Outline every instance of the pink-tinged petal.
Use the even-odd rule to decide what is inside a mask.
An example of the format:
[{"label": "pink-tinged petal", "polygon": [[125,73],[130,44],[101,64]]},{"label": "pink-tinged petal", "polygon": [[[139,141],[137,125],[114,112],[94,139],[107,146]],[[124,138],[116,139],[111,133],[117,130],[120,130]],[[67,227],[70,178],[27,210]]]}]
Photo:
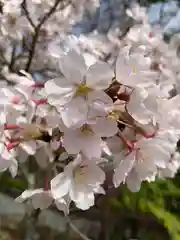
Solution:
[{"label": "pink-tinged petal", "polygon": [[82,152],[86,157],[91,158],[96,157],[94,158],[98,158],[101,156],[102,148],[102,144],[101,146],[102,141],[100,137],[97,136],[92,133],[88,132],[82,132],[78,129],[76,130],[67,131],[64,135],[64,138],[63,145],[66,150],[69,154],[76,154],[82,151]]},{"label": "pink-tinged petal", "polygon": [[97,118],[96,122],[97,123],[91,126],[91,127],[94,133],[95,133],[99,136],[104,137],[109,137],[113,136],[117,133],[118,129],[116,121],[110,119],[104,118]]},{"label": "pink-tinged petal", "polygon": [[64,124],[69,128],[75,126],[82,126],[87,118],[87,114],[88,110],[87,102],[81,97],[76,97],[78,98],[73,98],[72,101],[71,101],[64,106],[60,113]]},{"label": "pink-tinged petal", "polygon": [[100,137],[93,135],[89,135],[83,138],[81,138],[81,148],[82,152],[86,157],[91,158],[97,158],[101,157],[102,151],[102,144],[101,146],[102,141]]},{"label": "pink-tinged petal", "polygon": [[88,94],[88,102],[89,108],[88,117],[89,115],[91,119],[92,118],[98,116],[106,116],[109,111],[114,107],[112,99],[103,91],[90,91]]},{"label": "pink-tinged petal", "polygon": [[134,102],[133,104],[133,100],[131,100],[127,105],[127,109],[129,114],[137,121],[141,124],[148,124],[150,122],[151,118],[151,117],[147,110],[143,104],[139,104],[139,106]]},{"label": "pink-tinged petal", "polygon": [[129,51],[129,47],[130,46],[126,47],[121,51],[120,52],[117,58],[116,63],[116,80],[122,84],[127,85],[131,85],[132,83],[131,78],[129,77],[132,72],[132,66],[131,68],[128,64],[128,62],[129,56],[128,58]]},{"label": "pink-tinged petal", "polygon": [[[97,166],[95,162],[94,163],[92,159],[91,160],[87,160],[85,163],[84,161],[85,165],[83,172],[85,176],[84,183],[85,181],[85,185],[96,186],[100,184],[104,184],[103,183],[105,180],[105,174],[103,170],[98,166]],[[87,168],[86,166],[87,163]]]},{"label": "pink-tinged petal", "polygon": [[47,96],[48,101],[51,105],[56,106],[63,105],[71,100],[74,95],[76,90],[74,86],[64,78],[62,76],[61,78],[57,78],[52,80],[47,81],[45,84],[45,93]]},{"label": "pink-tinged petal", "polygon": [[69,208],[71,201],[70,197],[68,195],[64,197],[59,199],[56,199],[55,202],[56,205],[59,210],[64,212],[65,215],[69,214]]},{"label": "pink-tinged petal", "polygon": [[109,87],[109,86],[112,82],[113,76],[114,78],[114,73],[110,66],[107,63],[99,61],[89,67],[86,74],[86,83],[88,86],[90,88],[98,90],[103,90]]},{"label": "pink-tinged petal", "polygon": [[38,194],[42,194],[43,193],[43,189],[41,188],[39,189],[29,190],[25,190],[20,196],[15,199],[15,201],[21,203],[32,197],[33,195]]},{"label": "pink-tinged petal", "polygon": [[12,158],[11,163],[9,167],[9,170],[11,174],[11,175],[13,178],[16,177],[18,170],[18,164],[16,160],[14,158],[13,160]]},{"label": "pink-tinged petal", "polygon": [[63,145],[66,150],[69,154],[76,154],[80,152],[81,148],[81,144],[79,140],[77,132],[72,130],[73,131],[68,131],[64,134]]},{"label": "pink-tinged petal", "polygon": [[60,64],[60,68],[63,74],[68,81],[74,84],[80,84],[83,80],[83,78],[85,74],[87,68],[83,56],[79,55],[75,50],[71,50],[61,59]]},{"label": "pink-tinged petal", "polygon": [[38,208],[42,210],[47,208],[51,205],[53,200],[51,194],[50,196],[49,192],[43,191],[42,193],[36,194],[32,196],[32,203],[34,208],[37,209],[38,209]]},{"label": "pink-tinged petal", "polygon": [[58,199],[66,195],[69,191],[71,183],[71,179],[63,173],[61,173],[56,176],[56,177],[51,180],[51,192],[54,199]]},{"label": "pink-tinged petal", "polygon": [[48,164],[49,164],[50,158],[47,153],[46,146],[44,147],[40,147],[42,148],[38,149],[35,155],[35,157],[36,161],[40,168],[44,169],[47,168]]},{"label": "pink-tinged petal", "polygon": [[98,194],[102,194],[105,195],[106,193],[103,187],[99,186],[98,187],[94,189],[94,192]]},{"label": "pink-tinged petal", "polygon": [[140,189],[141,185],[141,181],[138,177],[138,173],[137,175],[136,171],[131,171],[131,172],[126,179],[126,183],[129,190],[133,192],[138,192]]},{"label": "pink-tinged petal", "polygon": [[77,185],[73,185],[69,193],[70,195],[70,197],[75,203],[78,208],[85,210],[94,205],[94,194],[91,188],[89,190],[88,186],[83,185],[79,184],[80,185],[75,184]]},{"label": "pink-tinged petal", "polygon": [[134,119],[142,124],[147,124],[151,120],[150,115],[148,111],[144,105],[144,101],[148,95],[146,91],[142,88],[138,87],[135,89],[134,89],[130,96],[130,100],[126,106],[128,112]]},{"label": "pink-tinged petal", "polygon": [[[126,178],[132,169],[135,161],[135,151],[134,151],[127,156],[125,157],[124,155],[124,159],[123,159],[119,159],[120,162],[118,166],[115,170],[115,172],[113,176],[113,183],[116,188],[123,182],[124,182]],[[117,159],[115,160],[118,160],[118,156],[116,157]],[[120,155],[120,158],[123,156],[121,155]]]},{"label": "pink-tinged petal", "polygon": [[24,142],[20,144],[20,145],[24,151],[25,151],[30,155],[34,155],[36,153],[37,149],[37,145],[35,141],[27,141],[29,142]]},{"label": "pink-tinged petal", "polygon": [[93,192],[89,192],[91,193],[81,193],[81,197],[80,200],[75,202],[77,208],[78,207],[79,209],[86,210],[93,206],[94,204],[94,200],[95,200]]}]

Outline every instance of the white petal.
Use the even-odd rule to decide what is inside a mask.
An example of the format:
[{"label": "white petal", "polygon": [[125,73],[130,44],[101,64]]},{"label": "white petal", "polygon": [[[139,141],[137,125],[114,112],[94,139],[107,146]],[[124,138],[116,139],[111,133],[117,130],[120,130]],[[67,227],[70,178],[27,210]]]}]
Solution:
[{"label": "white petal", "polygon": [[83,210],[85,210],[89,208],[94,205],[94,194],[93,192],[88,190],[88,186],[87,189],[85,186],[81,185],[75,185],[70,191],[70,196],[73,201],[74,201],[77,207]]},{"label": "white petal", "polygon": [[69,208],[71,201],[71,200],[68,195],[63,198],[57,199],[56,198],[55,203],[56,205],[59,210],[64,212],[65,215],[69,214]]},{"label": "white petal", "polygon": [[139,191],[141,186],[141,182],[139,178],[138,180],[138,176],[136,172],[134,171],[132,171],[128,176],[126,180],[127,187],[128,187],[130,191],[134,192],[138,192]]},{"label": "white petal", "polygon": [[13,178],[16,177],[18,170],[18,164],[16,160],[14,159],[11,160],[11,165],[9,166],[9,170],[11,174],[11,175]]},{"label": "white petal", "polygon": [[102,137],[109,137],[114,136],[117,132],[118,130],[116,121],[110,119],[104,118],[99,118],[96,120],[96,124],[95,124],[91,126],[93,131],[93,132]]},{"label": "white petal", "polygon": [[138,104],[132,101],[134,100],[131,100],[127,105],[127,109],[129,114],[137,121],[142,124],[148,124],[150,122],[151,118],[151,117],[144,105],[142,103],[138,105],[136,105]]},{"label": "white petal", "polygon": [[94,192],[98,194],[102,194],[105,195],[106,193],[103,187],[99,186],[98,187],[94,189]]},{"label": "white petal", "polygon": [[51,80],[47,81],[45,85],[45,90],[48,100],[49,103],[54,106],[64,105],[66,103],[71,100],[76,90],[74,86],[64,78],[62,77],[63,78],[58,78]]},{"label": "white petal", "polygon": [[21,145],[20,145],[24,151],[25,151],[30,155],[34,155],[35,154],[37,149],[37,145],[35,141],[30,141],[26,142],[21,143]]},{"label": "white petal", "polygon": [[130,96],[130,100],[127,105],[127,109],[129,114],[137,121],[138,121],[143,124],[147,124],[150,120],[150,116],[148,110],[144,105],[144,101],[147,96],[148,96],[146,91],[142,88],[138,87],[139,88],[134,89]]},{"label": "white petal", "polygon": [[70,186],[71,182],[70,178],[69,178],[63,173],[61,173],[56,176],[56,177],[51,180],[51,192],[54,199],[58,199],[64,196],[68,193]]},{"label": "white petal", "polygon": [[109,111],[114,107],[112,99],[103,91],[90,91],[88,94],[88,99],[89,109],[88,116],[94,118],[92,117],[103,116],[107,116],[107,112]]},{"label": "white petal", "polygon": [[93,206],[94,204],[94,194],[92,192],[87,194],[85,192],[85,197],[82,192],[81,196],[82,195],[80,200],[75,202],[77,208],[84,210],[86,210]]},{"label": "white petal", "polygon": [[113,76],[114,78],[114,73],[110,66],[107,63],[99,61],[98,62],[90,66],[88,70],[87,69],[86,78],[86,83],[90,89],[91,88],[98,90],[103,90],[109,87],[109,86],[112,82]]},{"label": "white petal", "polygon": [[61,111],[61,116],[64,124],[69,128],[76,125],[81,126],[83,125],[87,117],[88,108],[87,106],[87,102],[81,97],[76,97],[78,98],[74,98],[68,103],[67,103]]},{"label": "white petal", "polygon": [[5,147],[4,143],[0,142],[0,156],[2,154],[5,148]]},{"label": "white petal", "polygon": [[[131,171],[135,161],[135,151],[134,151],[128,155],[128,156],[123,159],[118,159],[121,160],[120,162],[118,166],[115,170],[115,172],[113,176],[113,183],[116,188],[124,181],[125,181],[125,180],[129,173]],[[122,157],[122,156],[123,155],[119,156]]]},{"label": "white petal", "polygon": [[94,135],[91,135],[87,136],[87,137],[83,139],[82,137],[81,142],[81,147],[82,145],[81,149],[84,155],[89,158],[97,158],[101,157],[102,149],[101,141],[102,143],[102,141],[100,137]]},{"label": "white petal", "polygon": [[124,51],[120,51],[119,55],[116,61],[116,80],[121,83],[126,85],[130,85],[130,87],[133,83],[130,77],[130,75],[132,72],[132,67],[129,66],[127,60],[128,62],[128,57],[129,47],[127,47],[122,50]]},{"label": "white petal", "polygon": [[43,189],[35,189],[33,190],[25,190],[20,196],[15,199],[15,201],[20,202],[21,203],[29,198],[31,198],[33,195],[42,193],[43,191]]},{"label": "white petal", "polygon": [[73,131],[69,131],[64,134],[63,145],[66,150],[69,154],[76,154],[80,152],[81,148],[81,144],[78,137],[78,133],[77,132],[72,130]]},{"label": "white petal", "polygon": [[42,147],[39,149],[38,150],[35,155],[36,160],[38,165],[43,169],[47,168],[47,167],[49,163],[49,158],[45,149],[47,147]]},{"label": "white petal", "polygon": [[42,209],[46,209],[47,208],[52,204],[52,200],[53,200],[49,193],[47,192],[41,192],[43,193],[36,194],[33,196],[32,197],[32,203],[34,208],[37,209],[38,209],[38,208],[42,210]]},{"label": "white petal", "polygon": [[98,186],[99,184],[103,184],[103,183],[105,180],[105,174],[103,170],[92,161],[90,160],[88,164],[87,162],[88,167],[85,167],[83,173],[84,171],[85,179],[85,185]]},{"label": "white petal", "polygon": [[63,74],[67,79],[69,81],[73,83],[78,84],[82,82],[86,71],[86,67],[84,58],[80,55],[74,50],[71,50],[62,58],[60,64],[60,68]]}]

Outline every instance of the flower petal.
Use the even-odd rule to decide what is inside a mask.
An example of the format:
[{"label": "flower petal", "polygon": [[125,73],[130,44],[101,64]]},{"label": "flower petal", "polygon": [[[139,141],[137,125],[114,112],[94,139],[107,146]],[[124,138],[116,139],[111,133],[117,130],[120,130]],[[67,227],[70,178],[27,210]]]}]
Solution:
[{"label": "flower petal", "polygon": [[81,198],[80,200],[75,202],[77,208],[78,207],[79,209],[86,210],[93,206],[94,204],[94,195],[91,191],[90,193],[86,194],[88,193],[83,194],[85,193],[81,193]]},{"label": "flower petal", "polygon": [[71,101],[65,105],[63,109],[61,109],[61,116],[64,124],[69,128],[75,126],[79,126],[79,127],[83,125],[87,117],[88,108],[87,106],[87,102],[81,97],[77,97],[73,99]]},{"label": "flower petal", "polygon": [[107,63],[99,61],[89,67],[86,74],[86,83],[90,89],[91,88],[98,90],[104,89],[108,88],[111,83],[114,76],[114,73],[110,66]]},{"label": "flower petal", "polygon": [[51,192],[54,199],[59,199],[67,194],[69,190],[71,182],[71,179],[63,173],[61,173],[56,176],[56,177],[51,180]]},{"label": "flower petal", "polygon": [[[113,183],[116,188],[125,180],[130,171],[131,171],[135,161],[135,151],[134,151],[128,155],[128,156],[121,160],[118,166],[115,170],[115,172],[113,176]],[[117,158],[122,157],[122,155],[118,156],[116,156]]]},{"label": "flower petal", "polygon": [[45,93],[47,96],[48,102],[52,105],[56,106],[60,105],[64,105],[66,103],[71,100],[75,92],[75,88],[71,83],[67,81],[67,79],[63,78],[58,78],[51,80],[47,81],[45,85]]},{"label": "flower petal", "polygon": [[129,190],[133,192],[138,192],[140,190],[141,184],[141,180],[139,179],[137,174],[136,171],[132,171],[128,176],[126,180],[126,183]]},{"label": "flower petal", "polygon": [[102,137],[109,137],[114,136],[117,132],[118,130],[116,121],[110,119],[104,118],[99,118],[96,120],[96,124],[92,125],[91,127],[93,131],[93,132]]},{"label": "flower petal", "polygon": [[81,144],[79,140],[78,135],[76,131],[70,130],[72,131],[69,131],[65,132],[63,141],[63,145],[66,150],[69,154],[76,154],[80,152],[81,148]]},{"label": "flower petal", "polygon": [[48,193],[50,192],[43,191],[42,193],[36,194],[32,196],[32,203],[34,208],[37,209],[38,209],[38,208],[42,210],[42,209],[46,209],[47,208],[51,205],[53,200],[50,194]]},{"label": "flower petal", "polygon": [[97,158],[101,157],[102,149],[102,144],[101,146],[102,141],[101,138],[95,135],[91,135],[87,136],[85,138],[81,138],[81,148],[82,152],[86,157],[91,158]]},{"label": "flower petal", "polygon": [[79,84],[81,83],[85,74],[87,68],[83,56],[79,55],[76,51],[72,49],[72,50],[67,53],[61,60],[60,64],[60,68],[63,74],[68,81],[72,83]]}]

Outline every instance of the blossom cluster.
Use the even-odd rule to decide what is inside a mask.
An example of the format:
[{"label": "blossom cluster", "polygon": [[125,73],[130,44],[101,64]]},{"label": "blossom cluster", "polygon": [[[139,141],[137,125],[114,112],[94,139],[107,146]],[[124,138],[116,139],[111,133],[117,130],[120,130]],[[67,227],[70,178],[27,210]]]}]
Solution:
[{"label": "blossom cluster", "polygon": [[[105,194],[109,187],[118,187],[122,184],[126,184],[131,191],[138,191],[144,181],[152,182],[159,178],[174,177],[180,166],[180,155],[177,147],[180,136],[180,120],[179,65],[180,61],[177,55],[178,46],[174,43],[168,44],[164,42],[159,29],[150,26],[142,9],[135,6],[126,12],[136,22],[118,46],[119,50],[117,58],[112,65],[95,57],[91,58],[84,51],[86,44],[80,36],[79,43],[73,44],[64,52],[49,51],[48,60],[57,67],[58,61],[59,70],[55,77],[42,81],[35,81],[33,75],[22,69],[18,74],[10,71],[12,69],[3,68],[2,72],[6,80],[0,82],[0,171],[9,170],[13,178],[18,174],[18,166],[28,161],[30,155],[36,159],[38,166],[46,171],[42,187],[25,191],[16,200],[21,202],[31,198],[34,208],[45,208],[54,203],[61,210],[68,214],[71,201],[79,208],[85,210],[95,205],[95,194]],[[31,13],[25,11],[33,6],[39,11],[39,15],[44,14],[40,11],[51,8],[55,1],[43,0],[28,0],[29,7],[25,5],[26,1],[18,0],[14,1],[3,1],[3,15],[1,21],[5,21],[1,30],[3,37],[7,32],[10,38],[22,39],[24,32],[23,24],[21,28],[23,34],[16,35],[21,32],[15,28],[15,32],[7,29],[11,15],[11,26],[15,27],[18,21],[37,30],[35,26],[39,19],[35,17],[30,18]],[[111,172],[111,180],[105,176]],[[22,7],[27,15],[22,15]],[[27,24],[22,20],[25,16]],[[39,54],[38,61],[43,56]],[[49,44],[52,48],[53,41]]]},{"label": "blossom cluster", "polygon": [[[152,59],[146,55],[146,45],[141,45],[134,49],[130,44],[122,48],[117,59],[115,69],[111,68],[106,62],[98,61],[91,66],[86,66],[84,58],[73,49],[62,57],[60,64],[62,75],[54,79],[49,80],[44,84],[34,82],[30,75],[22,71],[19,83],[12,87],[2,84],[1,89],[1,170],[9,169],[14,177],[17,171],[18,161],[25,161],[20,153],[23,152],[34,156],[41,167],[54,167],[56,174],[53,179],[48,179],[50,187],[44,185],[44,190],[36,190],[30,194],[35,195],[47,194],[50,201],[54,200],[58,203],[62,201],[69,205],[69,201],[74,201],[78,208],[87,209],[94,204],[94,194],[98,193],[105,194],[102,186],[105,180],[105,173],[101,164],[111,160],[108,158],[112,155],[114,172],[112,178],[115,187],[119,187],[121,183],[126,183],[129,189],[133,191],[138,191],[142,181],[153,181],[157,177],[173,177],[180,165],[179,155],[176,149],[180,133],[179,129],[180,123],[180,94],[171,97],[170,93],[163,88],[164,80],[161,84],[158,72],[152,69]],[[58,163],[63,161],[65,163],[63,171],[58,172]]]}]

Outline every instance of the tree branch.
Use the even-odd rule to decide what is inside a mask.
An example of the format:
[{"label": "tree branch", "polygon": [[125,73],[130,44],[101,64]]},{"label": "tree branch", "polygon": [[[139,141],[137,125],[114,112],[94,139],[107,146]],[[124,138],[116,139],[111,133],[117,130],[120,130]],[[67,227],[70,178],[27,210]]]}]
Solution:
[{"label": "tree branch", "polygon": [[10,63],[8,67],[9,67],[9,70],[13,71],[13,68],[16,58],[15,54],[16,56],[16,44],[13,44],[12,52],[11,57],[11,59]]},{"label": "tree branch", "polygon": [[34,30],[36,27],[36,26],[30,16],[29,12],[27,8],[27,5],[26,0],[24,0],[22,4],[22,8],[24,11],[26,17],[29,22],[33,28]]},{"label": "tree branch", "polygon": [[[34,26],[34,34],[33,37],[31,47],[30,47],[28,60],[26,65],[25,70],[28,72],[31,66],[32,61],[35,53],[35,50],[37,43],[40,32],[40,30],[42,26],[50,17],[56,10],[57,6],[58,8],[59,3],[63,1],[64,0],[56,0],[54,4],[51,9],[50,9],[48,13],[46,13],[40,21],[37,26]],[[34,23],[32,24],[34,25]]]}]

